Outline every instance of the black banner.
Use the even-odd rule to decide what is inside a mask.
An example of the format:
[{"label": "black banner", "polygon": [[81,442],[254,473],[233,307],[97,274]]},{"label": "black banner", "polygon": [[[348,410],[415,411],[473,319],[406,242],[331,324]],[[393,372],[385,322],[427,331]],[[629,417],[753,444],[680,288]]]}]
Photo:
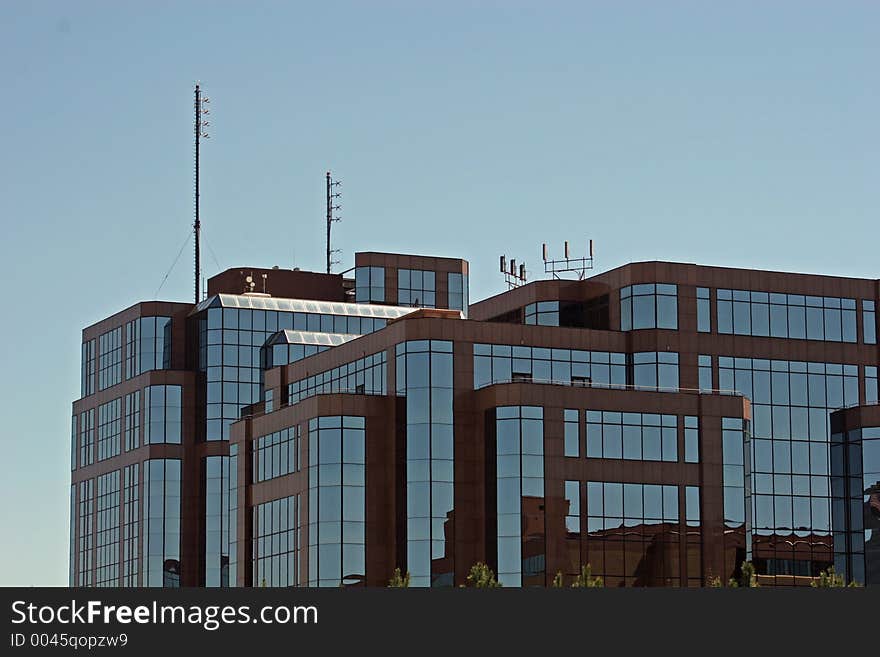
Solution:
[{"label": "black banner", "polygon": [[875,641],[880,613],[880,595],[867,589],[733,589],[176,589],[115,589],[6,588],[2,590],[4,630],[0,655],[14,655],[32,652],[98,654],[178,654],[192,647],[201,651],[293,654],[296,650],[314,649],[336,655],[381,649],[383,654],[463,651],[508,649],[519,655],[524,649],[585,651],[598,646],[628,651],[641,648],[678,651],[679,647],[713,649],[724,646],[765,651],[771,646],[782,649],[838,648],[850,641]]}]

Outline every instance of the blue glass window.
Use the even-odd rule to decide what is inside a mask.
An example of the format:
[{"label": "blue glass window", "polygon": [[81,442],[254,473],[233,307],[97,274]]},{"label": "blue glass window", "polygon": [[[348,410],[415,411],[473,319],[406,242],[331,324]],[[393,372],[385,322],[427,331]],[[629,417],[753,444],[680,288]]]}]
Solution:
[{"label": "blue glass window", "polygon": [[182,440],[182,387],[175,385],[157,385],[144,388],[144,444],[171,443],[180,444]]},{"label": "blue glass window", "polygon": [[580,452],[579,417],[578,409],[564,409],[564,455],[567,457],[578,457]]},{"label": "blue glass window", "polygon": [[451,271],[448,275],[448,308],[463,311],[467,318],[469,301],[468,280],[468,275]]},{"label": "blue glass window", "polygon": [[697,316],[697,330],[700,332],[711,332],[710,294],[709,288],[699,287],[696,290]]},{"label": "blue glass window", "polygon": [[667,415],[587,410],[586,414],[587,420],[587,458],[596,458],[674,462],[678,460],[677,437],[677,416]]},{"label": "blue glass window", "polygon": [[383,267],[358,267],[355,271],[355,298],[358,303],[381,303],[385,301],[385,271]]},{"label": "blue glass window", "polygon": [[621,318],[621,330],[649,329],[656,328],[674,330],[678,328],[677,305],[677,286],[672,284],[640,284],[625,287],[620,290]]},{"label": "blue glass window", "polygon": [[300,495],[292,495],[286,497],[255,505],[252,510],[253,543],[254,548],[251,586],[256,587],[280,587],[300,585],[301,533],[302,529],[301,522]]},{"label": "blue glass window", "polygon": [[151,587],[169,587],[176,588],[180,586],[181,564],[180,542],[181,538],[181,461],[177,459],[152,459],[144,462],[144,476],[143,515],[144,520],[143,575],[143,585]]},{"label": "blue glass window", "polygon": [[[528,406],[496,407],[496,497],[498,582],[505,586],[546,585],[544,568],[546,548],[544,532],[540,529],[544,527],[544,483],[543,408]],[[528,535],[523,536],[523,527],[533,528]]]},{"label": "blue glass window", "polygon": [[309,424],[309,475],[308,580],[309,586],[335,587],[362,582],[365,576],[365,530],[366,514],[364,469],[365,465],[365,422],[363,417],[351,416],[327,416],[311,420]]},{"label": "blue glass window", "polygon": [[543,301],[527,305],[524,310],[524,323],[528,325],[555,326],[559,326],[559,301]]},{"label": "blue glass window", "polygon": [[406,398],[406,468],[407,562],[411,586],[452,586],[454,577],[453,555],[447,552],[446,538],[454,508],[453,360],[452,342],[431,340],[402,342],[396,346],[397,394]]},{"label": "blue glass window", "polygon": [[551,349],[523,346],[474,344],[474,388],[478,389],[488,385],[518,381],[549,382],[567,385],[601,387],[624,387],[626,383],[626,356],[622,353],[596,352],[562,349]]},{"label": "blue glass window", "polygon": [[434,271],[408,269],[398,269],[398,305],[403,306],[428,307],[433,308],[436,304],[436,276]]},{"label": "blue glass window", "polygon": [[875,302],[872,300],[862,300],[863,335],[865,344],[876,344],[876,321]]},{"label": "blue glass window", "polygon": [[718,289],[717,294],[717,324],[719,333],[770,337],[804,339],[854,343],[856,339],[856,308],[854,299],[831,297],[823,297],[741,290]]}]

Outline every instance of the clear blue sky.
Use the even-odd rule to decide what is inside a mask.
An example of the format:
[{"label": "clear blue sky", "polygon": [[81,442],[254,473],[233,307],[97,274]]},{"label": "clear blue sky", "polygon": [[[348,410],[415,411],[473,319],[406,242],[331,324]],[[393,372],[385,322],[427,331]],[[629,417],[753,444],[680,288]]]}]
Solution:
[{"label": "clear blue sky", "polygon": [[[67,583],[70,411],[79,391],[80,329],[139,300],[151,300],[187,235],[192,218],[192,86],[199,79],[211,99],[211,138],[203,150],[203,205],[206,274],[238,265],[323,267],[323,173],[330,168],[343,180],[343,222],[335,229],[347,268],[356,250],[386,250],[466,257],[471,263],[471,300],[501,291],[496,259],[502,251],[538,269],[541,242],[595,240],[599,270],[636,260],[662,259],[876,278],[880,167],[880,86],[880,4],[873,2],[520,2],[222,3],[210,2],[7,2],[0,3],[0,181],[1,256],[6,280],[2,332],[0,503],[0,585],[63,585]],[[191,300],[191,244],[159,294],[162,299]]]}]

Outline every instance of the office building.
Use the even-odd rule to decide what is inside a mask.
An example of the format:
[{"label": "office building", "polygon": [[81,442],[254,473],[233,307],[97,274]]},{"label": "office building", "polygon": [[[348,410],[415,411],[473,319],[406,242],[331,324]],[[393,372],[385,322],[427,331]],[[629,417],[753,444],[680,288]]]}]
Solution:
[{"label": "office building", "polygon": [[880,585],[880,426],[876,306],[879,281],[656,262],[632,263],[582,280],[537,280],[473,304],[468,299],[468,264],[458,259],[359,252],[353,277],[240,267],[212,278],[201,304],[142,302],[84,330],[82,396],[72,408],[71,583],[75,585],[215,586],[384,586],[397,566],[410,573],[412,586],[460,586],[474,562],[487,561],[505,586],[548,586],[559,571],[570,582],[586,563],[611,586],[700,586],[737,576],[744,560],[753,562],[763,585],[802,585],[832,565],[849,580]]}]

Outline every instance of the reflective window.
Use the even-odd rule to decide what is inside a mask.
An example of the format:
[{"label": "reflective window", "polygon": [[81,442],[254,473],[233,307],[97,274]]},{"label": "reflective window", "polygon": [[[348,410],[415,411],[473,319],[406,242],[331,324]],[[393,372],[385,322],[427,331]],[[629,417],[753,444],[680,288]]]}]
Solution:
[{"label": "reflective window", "polygon": [[72,417],[71,440],[71,470],[75,470],[77,466],[77,441],[79,429],[78,417],[75,413]]},{"label": "reflective window", "polygon": [[697,328],[698,332],[711,332],[710,294],[709,288],[699,287],[696,290],[697,316]]},{"label": "reflective window", "polygon": [[701,392],[711,392],[714,388],[713,384],[712,361],[712,356],[708,355],[698,355],[698,364],[699,388]]},{"label": "reflective window", "polygon": [[564,409],[564,455],[567,457],[578,457],[580,453],[579,411],[575,409]]},{"label": "reflective window", "polygon": [[878,404],[878,368],[875,366],[865,366],[865,404]]},{"label": "reflective window", "polygon": [[465,317],[467,317],[469,303],[468,274],[450,272],[448,275],[448,308],[464,311]]},{"label": "reflective window", "polygon": [[264,391],[263,395],[265,404],[264,409],[267,414],[272,412],[275,410],[274,395],[274,389],[269,389]]},{"label": "reflective window", "polygon": [[356,294],[355,298],[358,303],[385,302],[385,271],[383,267],[357,267],[355,271]]},{"label": "reflective window", "polygon": [[863,335],[865,344],[876,344],[876,321],[875,302],[872,300],[862,300]]},{"label": "reflective window", "polygon": [[255,587],[283,587],[300,585],[299,567],[301,544],[301,528],[300,495],[292,495],[287,497],[256,505],[252,509],[253,523],[252,580],[251,585]]},{"label": "reflective window", "polygon": [[93,464],[95,460],[95,409],[89,409],[80,413],[79,466],[82,467]]},{"label": "reflective window", "polygon": [[257,483],[296,472],[300,470],[299,450],[301,431],[300,426],[296,425],[271,434],[255,438],[252,442],[252,464],[253,468],[252,481]]},{"label": "reflective window", "polygon": [[205,508],[205,562],[204,583],[205,587],[227,587],[236,584],[229,579],[230,505],[230,491],[229,483],[231,462],[229,456],[211,456],[203,458],[203,473]]},{"label": "reflective window", "polygon": [[96,342],[94,339],[84,342],[82,346],[81,381],[81,398],[95,393]]},{"label": "reflective window", "polygon": [[406,471],[407,561],[411,586],[452,586],[454,576],[453,546],[447,543],[447,537],[452,538],[452,517],[454,506],[453,358],[451,341],[425,341],[404,342],[396,346],[396,393],[406,398]]},{"label": "reflective window", "polygon": [[745,430],[743,420],[738,418],[722,418],[723,488],[723,504],[725,525],[729,527],[739,527],[745,523],[745,469],[744,452]]},{"label": "reflective window", "polygon": [[327,394],[344,392],[371,395],[386,395],[386,353],[382,351],[307,378],[292,382],[288,386],[288,398],[291,405],[318,394]]},{"label": "reflective window", "polygon": [[238,586],[237,573],[237,521],[238,499],[238,444],[229,444],[229,475],[227,484],[228,496],[228,508],[227,525],[229,534],[228,549],[228,576],[229,586]]},{"label": "reflective window", "polygon": [[68,586],[73,587],[77,585],[77,576],[76,559],[77,545],[76,538],[77,534],[76,530],[77,526],[77,509],[76,492],[77,488],[76,484],[72,484],[70,488],[69,509],[69,526],[70,530],[69,537],[69,557],[68,580]]},{"label": "reflective window", "polygon": [[699,526],[701,517],[700,508],[700,490],[698,486],[685,486],[686,498],[686,521],[688,526]]},{"label": "reflective window", "polygon": [[170,317],[155,316],[138,318],[126,324],[126,380],[147,371],[162,369],[169,369],[171,365],[171,341],[172,321]]},{"label": "reflective window", "polygon": [[699,418],[695,416],[684,416],[684,428],[685,462],[696,463],[700,461],[699,434]]},{"label": "reflective window", "polygon": [[178,444],[182,443],[182,387],[177,385],[157,385],[144,388],[144,444],[171,443]]},{"label": "reflective window", "polygon": [[566,531],[569,537],[573,535],[579,535],[581,530],[580,509],[580,481],[564,481],[564,492],[566,509],[565,518]]},{"label": "reflective window", "polygon": [[795,534],[800,540],[799,554],[812,560],[814,573],[828,565],[832,538],[831,507],[829,484],[829,412],[844,405],[857,404],[859,399],[858,367],[854,365],[719,357],[720,388],[744,391],[752,400],[751,447],[746,447],[746,454],[752,457],[751,523],[756,542],[763,544],[781,559],[793,559],[790,549],[773,540],[774,536]]},{"label": "reflective window", "polygon": [[[388,317],[400,316],[403,309],[342,303],[265,298],[261,302],[284,310],[271,310],[253,307],[211,307],[204,311],[199,319],[200,366],[206,376],[206,413],[205,440],[228,440],[230,425],[240,417],[242,408],[261,401],[264,368],[287,364],[349,340],[351,336],[371,332],[385,326]],[[232,297],[225,298],[227,303],[250,304],[260,297]],[[324,383],[314,379],[306,382],[306,395],[319,394],[313,388]]]},{"label": "reflective window", "polygon": [[877,508],[880,497],[880,427],[864,427],[841,434],[833,434],[831,449],[832,489],[832,524],[834,531],[834,560],[836,568],[849,581],[854,581],[867,586],[880,585],[880,513]]},{"label": "reflective window", "polygon": [[560,326],[559,301],[543,301],[527,305],[524,310],[524,323],[528,325]]},{"label": "reflective window", "polygon": [[309,466],[308,557],[308,585],[335,587],[363,582],[365,575],[365,529],[366,525],[365,482],[365,423],[363,417],[349,416],[328,416],[310,420],[308,439]]},{"label": "reflective window", "polygon": [[677,315],[677,285],[669,284],[641,284],[624,287],[620,291],[621,317],[621,330],[650,329],[657,328],[674,330],[678,328]]},{"label": "reflective window", "polygon": [[284,365],[293,363],[318,353],[325,351],[331,347],[320,345],[288,344],[275,344],[270,347],[263,347],[261,367],[265,370]]},{"label": "reflective window", "polygon": [[677,391],[679,386],[678,354],[674,352],[636,352],[631,355],[632,370],[631,383],[638,389],[654,389],[658,388],[662,391]]},{"label": "reflective window", "polygon": [[718,332],[730,334],[831,341],[856,343],[856,308],[854,299],[797,295],[739,290],[717,289]]},{"label": "reflective window", "polygon": [[200,365],[206,374],[206,407],[205,440],[210,441],[229,439],[229,426],[240,417],[242,407],[258,402],[261,398],[261,373],[260,350],[268,337],[278,331],[281,316],[291,325],[293,314],[247,308],[209,308],[199,319]]},{"label": "reflective window", "polygon": [[701,587],[705,585],[702,563],[702,540],[700,488],[696,486],[685,486],[685,515],[686,525],[685,530],[687,583],[689,587]]},{"label": "reflective window", "polygon": [[139,477],[139,464],[135,463],[123,468],[123,509],[122,532],[122,575],[121,586],[130,587],[140,585],[138,564],[140,560],[139,546],[140,528],[139,499],[140,484]]},{"label": "reflective window", "polygon": [[628,413],[587,410],[586,415],[587,425],[587,458],[600,458],[651,461],[677,461],[677,416],[671,415]]},{"label": "reflective window", "polygon": [[118,455],[121,451],[122,411],[122,398],[118,398],[98,407],[97,444],[97,460],[101,461]]},{"label": "reflective window", "polygon": [[119,586],[120,565],[119,561],[120,557],[120,470],[115,470],[97,477],[96,552],[96,565],[95,586]]},{"label": "reflective window", "polygon": [[122,327],[118,327],[100,335],[98,339],[98,389],[102,390],[119,383],[122,379]]},{"label": "reflective window", "polygon": [[507,345],[474,344],[474,388],[478,389],[489,385],[519,381],[548,382],[567,385],[601,387],[626,387],[626,355],[622,353],[600,352]]},{"label": "reflective window", "polygon": [[180,586],[181,565],[180,561],[181,475],[181,461],[177,459],[153,459],[144,461],[143,514],[145,525],[143,535],[143,586],[176,588]]},{"label": "reflective window", "polygon": [[434,271],[408,269],[398,269],[398,305],[403,306],[426,307],[432,308],[436,306],[436,287],[435,282],[436,276]]},{"label": "reflective window", "polygon": [[125,451],[136,449],[140,446],[140,390],[125,395]]},{"label": "reflective window", "polygon": [[543,408],[531,406],[507,406],[495,408],[497,548],[498,582],[505,586],[546,585],[544,567],[546,553],[544,523],[544,453]]},{"label": "reflective window", "polygon": [[594,574],[604,578],[606,586],[678,586],[682,575],[680,565],[680,536],[684,528],[679,515],[679,491],[676,485],[604,482],[587,481],[586,486],[587,507],[588,559]]},{"label": "reflective window", "polygon": [[95,492],[94,479],[89,479],[79,483],[77,536],[78,534],[77,558],[78,572],[77,585],[82,586],[93,586],[93,571],[94,541],[93,532],[94,496]]}]

